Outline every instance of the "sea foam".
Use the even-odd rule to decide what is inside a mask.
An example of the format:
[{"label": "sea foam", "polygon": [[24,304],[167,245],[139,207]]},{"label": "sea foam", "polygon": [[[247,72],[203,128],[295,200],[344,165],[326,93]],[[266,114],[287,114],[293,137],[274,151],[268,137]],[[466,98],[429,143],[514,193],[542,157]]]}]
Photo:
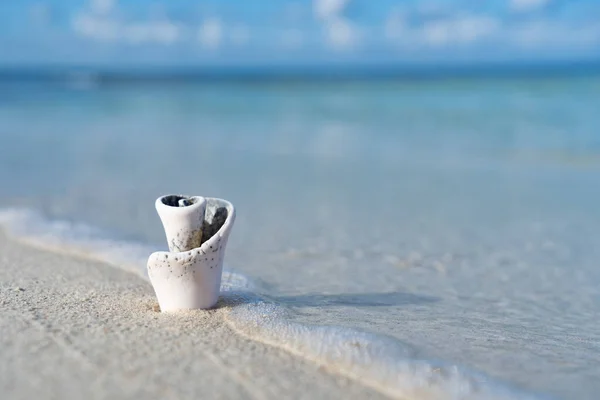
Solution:
[{"label": "sea foam", "polygon": [[[452,364],[430,360],[419,359],[412,348],[391,337],[341,327],[305,325],[291,321],[290,310],[270,300],[265,288],[240,273],[227,269],[223,273],[221,290],[226,303],[232,304],[231,310],[226,314],[225,321],[236,332],[251,339],[280,348],[321,365],[327,370],[351,378],[392,398],[411,399],[459,400],[541,399],[495,381],[486,376]],[[0,225],[9,236],[39,248],[99,260],[137,275],[147,280],[146,261],[149,254],[156,250],[147,244],[112,239],[110,235],[100,230],[84,224],[48,219],[38,212],[25,209],[0,209]]]}]

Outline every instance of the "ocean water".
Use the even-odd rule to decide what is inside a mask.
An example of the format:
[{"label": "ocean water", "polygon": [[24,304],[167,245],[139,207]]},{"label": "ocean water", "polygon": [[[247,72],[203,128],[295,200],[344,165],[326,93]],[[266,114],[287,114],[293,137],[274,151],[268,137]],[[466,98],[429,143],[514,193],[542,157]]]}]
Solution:
[{"label": "ocean water", "polygon": [[184,193],[226,198],[237,207],[237,220],[228,245],[224,289],[240,302],[227,317],[238,332],[332,367],[390,395],[412,398],[457,399],[527,398],[595,399],[600,389],[600,173],[600,77],[589,77],[361,81],[353,82],[183,82],[98,84],[94,81],[0,82],[0,222],[12,233],[51,248],[88,254],[143,275],[147,253],[167,247],[153,201],[162,193]]}]

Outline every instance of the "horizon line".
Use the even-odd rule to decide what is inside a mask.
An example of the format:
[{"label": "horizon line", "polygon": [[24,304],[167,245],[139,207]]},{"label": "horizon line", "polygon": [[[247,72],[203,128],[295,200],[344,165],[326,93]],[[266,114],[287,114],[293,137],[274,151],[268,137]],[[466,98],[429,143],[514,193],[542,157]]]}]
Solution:
[{"label": "horizon line", "polygon": [[141,66],[48,65],[0,65],[0,81],[70,81],[80,79],[88,79],[100,84],[107,83],[127,83],[195,81],[201,82],[246,81],[346,81],[377,80],[412,80],[510,78],[544,78],[600,75],[600,59],[594,61],[510,63],[452,64],[442,64],[351,65],[265,65],[243,66],[223,65],[201,66]]}]

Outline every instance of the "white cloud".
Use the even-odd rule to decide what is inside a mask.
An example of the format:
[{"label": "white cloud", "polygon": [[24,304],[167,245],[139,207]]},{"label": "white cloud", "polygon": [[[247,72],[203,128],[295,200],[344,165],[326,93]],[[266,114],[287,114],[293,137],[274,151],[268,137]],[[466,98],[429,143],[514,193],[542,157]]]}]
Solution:
[{"label": "white cloud", "polygon": [[169,45],[177,41],[180,37],[180,28],[174,24],[168,21],[159,21],[153,22],[124,24],[117,21],[106,18],[95,17],[87,14],[80,14],[74,18],[72,25],[74,30],[82,36],[99,41],[110,42],[121,41],[133,44],[150,43],[155,43]]},{"label": "white cloud", "polygon": [[152,34],[153,38],[155,42],[167,45],[175,43],[179,39],[180,35],[180,31],[179,27],[175,24],[167,20],[154,22],[149,24],[149,29]]},{"label": "white cloud", "polygon": [[442,8],[433,3],[425,3],[415,8],[398,7],[390,11],[385,21],[383,32],[385,40],[394,45],[417,50],[419,46],[426,45],[441,47],[451,45],[469,45],[492,38],[497,38],[503,33],[504,25],[502,20],[485,14],[468,13],[457,10],[452,11],[448,8]]},{"label": "white cloud", "polygon": [[75,16],[72,22],[72,27],[74,31],[82,36],[94,39],[100,41],[114,41],[118,39],[120,35],[120,28],[117,22],[109,19],[96,17],[89,14],[83,13]]},{"label": "white cloud", "polygon": [[389,43],[406,48],[414,49],[425,44],[434,47],[442,48],[446,46],[461,45],[466,48],[484,42],[509,48],[518,48],[538,51],[559,52],[576,49],[580,50],[600,45],[600,22],[591,21],[586,23],[574,24],[558,18],[550,18],[539,17],[509,23],[488,15],[457,13],[435,18],[425,19],[419,24],[408,22],[415,19],[406,18],[406,12],[391,12],[386,21],[384,34]]},{"label": "white cloud", "polygon": [[90,7],[93,13],[100,15],[106,15],[111,13],[116,7],[116,0],[91,0]]},{"label": "white cloud", "polygon": [[349,0],[313,0],[313,11],[316,17],[324,20],[338,17],[343,11],[349,2]]},{"label": "white cloud", "polygon": [[[149,44],[168,46],[175,43],[198,44],[208,49],[216,49],[225,46],[244,46],[252,40],[253,44],[262,45],[271,43],[286,49],[296,49],[316,43],[319,39],[332,49],[343,51],[351,51],[372,41],[379,44],[383,41],[397,49],[432,51],[434,47],[462,45],[464,51],[480,43],[501,45],[504,49],[529,49],[558,52],[600,45],[600,23],[592,21],[576,24],[565,20],[559,16],[538,15],[534,13],[524,18],[513,18],[505,21],[494,14],[476,14],[446,7],[441,11],[431,3],[413,7],[399,6],[392,9],[380,26],[361,25],[347,17],[344,12],[350,0],[315,0],[312,4],[318,30],[310,32],[311,21],[302,20],[292,24],[285,18],[272,28],[263,29],[253,25],[236,24],[230,26],[218,16],[206,19],[198,25],[192,23],[186,24],[168,19],[166,12],[144,17],[140,15],[126,15],[125,11],[118,8],[117,0],[88,0],[87,6],[71,19],[71,28],[79,36],[99,42],[127,43],[132,45]],[[543,6],[553,0],[508,0],[512,9],[531,10]],[[46,21],[49,13],[46,3],[36,3],[28,9],[31,21]],[[294,5],[293,11],[308,16],[311,8]]]},{"label": "white cloud", "polygon": [[198,40],[203,46],[214,49],[219,47],[222,39],[223,31],[222,25],[219,19],[215,18],[209,18],[204,21],[198,31]]},{"label": "white cloud", "polygon": [[177,41],[181,38],[182,31],[181,27],[165,18],[159,20],[149,21],[145,21],[125,22],[115,16],[117,10],[115,1],[111,0],[93,0],[90,4],[89,10],[84,11],[77,14],[72,18],[71,25],[72,29],[78,34],[84,37],[98,41],[105,42],[123,42],[132,44],[153,43],[169,45]]},{"label": "white cloud", "polygon": [[330,46],[337,49],[346,49],[357,45],[359,41],[359,32],[348,20],[341,18],[336,18],[327,22],[325,27],[326,31],[327,40]]},{"label": "white cloud", "polygon": [[341,15],[348,4],[350,0],[313,0],[313,11],[315,16],[322,21],[326,41],[329,46],[338,49],[347,49],[357,44],[359,37],[358,33],[356,29],[349,20],[345,18]]},{"label": "white cloud", "polygon": [[500,25],[499,21],[493,18],[486,16],[473,16],[466,15],[462,16],[456,16],[452,18],[430,21],[424,25],[421,32],[423,40],[427,43],[433,45],[442,45],[454,43],[462,44],[471,43],[490,36],[498,32]]},{"label": "white cloud", "polygon": [[515,11],[522,12],[532,11],[543,7],[548,4],[550,0],[509,0],[509,4],[511,9]]}]

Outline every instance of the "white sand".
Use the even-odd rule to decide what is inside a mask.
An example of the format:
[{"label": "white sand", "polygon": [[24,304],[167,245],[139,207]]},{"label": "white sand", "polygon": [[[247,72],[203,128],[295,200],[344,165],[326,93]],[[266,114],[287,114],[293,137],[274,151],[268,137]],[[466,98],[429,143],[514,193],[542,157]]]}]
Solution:
[{"label": "white sand", "polygon": [[38,250],[10,239],[0,232],[0,391],[2,399],[45,399],[206,398],[238,399],[243,398],[267,399],[292,398],[382,398],[379,394],[353,381],[335,375],[316,365],[275,348],[246,339],[233,332],[222,320],[228,306],[222,302],[219,309],[169,315],[153,311],[157,304],[151,286],[139,277],[101,263]]}]

